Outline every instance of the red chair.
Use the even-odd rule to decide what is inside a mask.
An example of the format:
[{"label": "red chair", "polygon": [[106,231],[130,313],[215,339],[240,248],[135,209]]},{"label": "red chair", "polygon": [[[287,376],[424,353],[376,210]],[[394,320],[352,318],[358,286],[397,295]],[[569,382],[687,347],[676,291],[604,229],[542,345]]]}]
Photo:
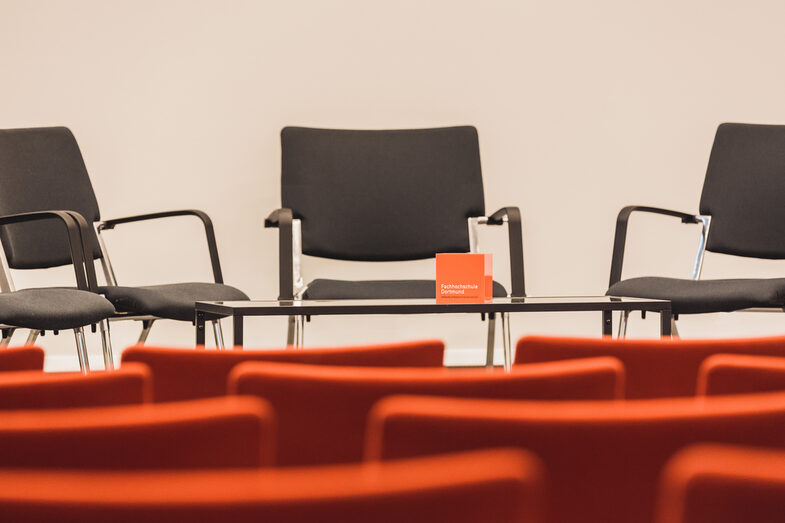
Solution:
[{"label": "red chair", "polygon": [[44,350],[35,346],[24,346],[22,347],[0,348],[0,372],[13,371],[34,371],[32,370],[42,371],[44,363]]},{"label": "red chair", "polygon": [[152,400],[152,383],[149,369],[141,364],[126,364],[122,369],[105,372],[96,372],[86,375],[78,373],[44,373],[40,371],[26,371],[6,373],[0,373],[0,410],[23,409],[48,409],[104,406],[147,403]]},{"label": "red chair", "polygon": [[108,469],[255,467],[272,464],[274,452],[274,417],[269,405],[256,398],[225,397],[221,398],[174,403],[73,409],[10,411],[0,411],[0,467]]},{"label": "red chair", "polygon": [[149,366],[153,374],[154,401],[174,401],[225,395],[227,386],[227,377],[232,368],[239,363],[247,361],[271,361],[326,365],[435,367],[443,364],[444,343],[436,339],[412,342],[365,346],[295,350],[290,349],[229,351],[211,351],[135,346],[128,349],[122,355],[122,362],[140,362]]},{"label": "red chair", "polygon": [[49,521],[81,523],[150,523],[180,521],[215,523],[261,521],[283,523],[328,522],[355,523],[475,523],[483,521],[497,523],[541,523],[542,471],[536,458],[519,450],[493,450],[447,456],[423,458],[379,465],[363,464],[291,469],[155,472],[93,472],[63,471],[51,472],[20,470],[0,471],[0,511],[4,520],[19,523]]},{"label": "red chair", "polygon": [[370,413],[366,452],[367,459],[389,459],[494,446],[517,446],[531,451],[543,460],[547,479],[547,520],[552,523],[648,523],[652,521],[658,476],[666,460],[683,446],[703,441],[782,447],[785,443],[785,393],[721,396],[710,398],[678,398],[608,402],[539,402],[397,396],[381,400]]},{"label": "red chair", "polygon": [[623,369],[621,363],[611,357],[518,366],[508,374],[501,370],[473,369],[360,368],[250,362],[238,365],[230,375],[229,392],[259,396],[270,402],[277,414],[277,463],[281,465],[321,464],[362,460],[364,431],[368,413],[375,402],[388,395],[406,393],[464,397],[554,399],[612,399],[620,396],[623,386]]},{"label": "red chair", "polygon": [[696,445],[680,452],[670,460],[663,473],[657,523],[781,523],[785,518],[785,452],[779,450],[712,445]]},{"label": "red chair", "polygon": [[785,356],[785,337],[711,340],[665,340],[564,338],[531,336],[520,339],[517,344],[516,363],[528,363],[601,356],[612,356],[621,360],[626,368],[627,376],[626,398],[635,399],[694,395],[699,366],[705,358],[714,354],[723,353],[754,355]]},{"label": "red chair", "polygon": [[785,391],[785,358],[764,356],[753,356],[720,354],[708,357],[700,366],[698,376],[697,395],[710,395],[733,394],[778,391]]}]

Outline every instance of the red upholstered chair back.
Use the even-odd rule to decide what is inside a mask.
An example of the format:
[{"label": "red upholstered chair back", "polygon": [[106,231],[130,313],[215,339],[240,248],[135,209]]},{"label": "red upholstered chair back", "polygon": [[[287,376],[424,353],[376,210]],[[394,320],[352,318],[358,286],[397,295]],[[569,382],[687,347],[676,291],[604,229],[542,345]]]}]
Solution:
[{"label": "red upholstered chair back", "polygon": [[174,521],[212,523],[264,521],[282,523],[324,522],[372,523],[542,523],[542,478],[537,458],[518,450],[491,450],[449,456],[431,457],[379,465],[360,464],[311,468],[270,469],[250,471],[106,472],[38,471],[0,470],[0,511],[7,522],[24,523],[47,521],[89,523],[160,523]]},{"label": "red upholstered chair back", "polygon": [[781,450],[713,445],[697,445],[683,450],[671,459],[665,468],[662,479],[657,523],[781,523],[785,518],[785,453]]},{"label": "red upholstered chair back", "polygon": [[34,346],[25,346],[23,347],[0,348],[0,372],[11,371],[31,371],[35,370],[42,371],[44,363],[44,351],[40,347]]},{"label": "red upholstered chair back", "polygon": [[586,357],[611,356],[618,358],[624,363],[627,374],[626,398],[635,399],[695,395],[698,370],[704,359],[714,354],[725,353],[754,355],[785,356],[785,337],[713,340],[687,340],[681,339],[667,340],[651,339],[647,340],[633,339],[567,338],[531,336],[520,339],[517,344],[516,363],[527,363]]},{"label": "red upholstered chair back", "polygon": [[0,411],[0,468],[22,467],[35,468],[121,469],[147,469],[249,467],[271,465],[274,452],[274,416],[269,405],[256,398],[225,397],[212,399],[173,403],[72,409]]},{"label": "red upholstered chair back", "polygon": [[785,391],[785,358],[764,356],[753,356],[729,354],[720,354],[709,357],[701,364],[698,375],[697,391],[698,395],[710,395],[733,394],[778,391]]},{"label": "red upholstered chair back", "polygon": [[267,361],[288,362],[321,365],[368,366],[438,367],[443,364],[444,343],[435,339],[410,342],[379,345],[327,348],[311,348],[303,350],[284,349],[270,350],[215,351],[137,346],[127,349],[122,356],[122,362],[140,362],[149,366],[153,374],[154,392],[154,401],[175,401],[225,395],[228,374],[235,365],[247,361]]},{"label": "red upholstered chair back", "polygon": [[49,409],[149,403],[152,398],[152,382],[149,369],[141,364],[126,364],[122,369],[105,372],[96,372],[86,375],[75,373],[44,373],[40,371],[27,371],[0,373],[0,410],[23,409]]},{"label": "red upholstered chair back", "polygon": [[230,376],[230,392],[255,395],[270,402],[276,411],[278,423],[278,463],[284,465],[309,464],[360,461],[362,457],[365,425],[368,412],[376,401],[388,395],[406,393],[464,397],[554,399],[611,399],[619,397],[623,388],[623,369],[619,361],[612,358],[589,359],[516,366],[509,375],[502,370],[475,369],[361,368],[249,362],[237,366]]},{"label": "red upholstered chair back", "polygon": [[397,396],[381,400],[370,413],[366,453],[368,459],[390,459],[492,446],[517,446],[531,451],[543,459],[547,480],[547,515],[550,523],[651,523],[659,473],[667,459],[683,446],[703,441],[785,447],[785,393],[766,394],[608,402],[539,402]]}]

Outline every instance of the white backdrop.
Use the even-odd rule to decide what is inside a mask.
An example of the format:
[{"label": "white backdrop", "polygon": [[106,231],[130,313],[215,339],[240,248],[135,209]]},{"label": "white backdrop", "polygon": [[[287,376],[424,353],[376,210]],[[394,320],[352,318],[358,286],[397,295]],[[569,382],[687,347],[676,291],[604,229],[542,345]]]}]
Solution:
[{"label": "white backdrop", "polygon": [[[277,294],[277,233],[262,229],[263,216],[280,204],[280,128],[287,125],[357,128],[400,128],[471,124],[479,128],[488,210],[517,204],[523,211],[527,291],[532,295],[603,293],[607,285],[615,214],[625,204],[648,204],[695,212],[714,130],[723,121],[785,124],[785,71],[783,64],[785,4],[779,0],[664,0],[657,2],[546,0],[465,2],[456,0],[375,2],[365,0],[215,1],[0,0],[0,128],[66,124],[77,135],[105,218],[158,210],[197,207],[214,218],[226,281],[261,299]],[[121,284],[210,279],[210,270],[199,224],[186,218],[126,227],[111,232],[110,247]],[[318,345],[432,337],[444,338],[456,359],[479,356],[485,332],[478,318],[428,317],[314,319],[306,333],[306,344]],[[664,218],[634,218],[625,274],[689,275],[698,230]],[[683,336],[728,336],[785,332],[785,317],[746,313],[683,318],[678,324]],[[305,264],[306,275],[370,278],[391,275],[429,277],[433,270],[432,261],[374,265],[310,259]],[[529,332],[599,335],[598,314],[516,315],[513,338]],[[760,262],[708,255],[704,276],[781,276],[785,262]],[[282,345],[284,324],[280,319],[249,320],[247,344],[265,348]],[[193,335],[191,325],[167,322],[154,328],[149,343],[189,345]],[[76,366],[71,336],[40,340],[59,367]],[[67,269],[17,275],[19,286],[70,281]],[[491,231],[485,243],[496,251],[496,276],[507,281],[503,232]],[[116,353],[136,339],[137,325],[114,325]],[[654,336],[658,327],[656,318],[632,323],[631,336]],[[96,364],[100,358],[98,338],[89,339]]]}]

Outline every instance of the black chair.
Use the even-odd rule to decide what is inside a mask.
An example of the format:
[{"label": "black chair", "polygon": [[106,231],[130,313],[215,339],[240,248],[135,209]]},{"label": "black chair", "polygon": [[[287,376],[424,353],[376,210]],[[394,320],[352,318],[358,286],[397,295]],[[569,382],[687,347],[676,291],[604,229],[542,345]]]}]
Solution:
[{"label": "black chair", "polygon": [[[431,279],[358,281],[316,279],[305,285],[300,274],[300,255],[355,261],[395,261],[433,258],[437,252],[477,252],[476,226],[508,224],[512,296],[525,297],[522,240],[520,212],[517,207],[505,207],[486,218],[477,131],[470,126],[405,130],[341,130],[286,127],[281,132],[282,154],[282,208],[275,211],[265,220],[265,226],[279,228],[279,299],[435,298],[435,281]],[[287,344],[301,345],[304,323],[302,317],[289,318]],[[489,317],[488,358],[491,363],[496,319]],[[502,329],[504,342],[509,344],[509,318],[502,314]],[[507,290],[494,281],[493,296],[507,296]]]},{"label": "black chair", "polygon": [[[85,256],[84,270],[88,288],[106,296],[117,311],[110,319],[129,319],[141,321],[143,325],[140,344],[146,340],[154,321],[160,318],[194,322],[194,305],[196,301],[227,300],[244,300],[249,298],[238,289],[223,284],[220,264],[212,224],[208,216],[201,211],[185,210],[147,214],[99,222],[100,218],[98,204],[76,140],[66,127],[0,130],[0,215],[52,209],[65,209],[80,228]],[[138,221],[185,215],[198,217],[204,223],[215,283],[184,283],[131,287],[118,286],[104,242],[99,243],[100,231],[114,228],[118,225]],[[69,263],[69,246],[55,231],[56,224],[49,220],[45,222],[17,224],[3,227],[0,233],[8,267],[12,269],[28,269],[52,267]],[[108,286],[97,287],[94,265],[95,258],[101,260]],[[213,324],[218,347],[224,346],[219,323],[217,319]],[[113,367],[111,345],[104,347],[104,356],[107,367]],[[100,326],[107,331],[105,338],[109,342],[108,322]],[[29,341],[33,341],[38,333],[32,332]]]},{"label": "black chair", "polygon": [[[672,300],[674,319],[680,314],[692,314],[743,310],[782,310],[785,305],[785,278],[761,279],[725,279],[699,280],[705,251],[762,259],[785,259],[785,126],[726,123],[718,126],[704,182],[698,215],[650,207],[630,206],[622,209],[617,219],[608,295]],[[678,218],[684,223],[701,225],[702,232],[691,279],[648,277],[621,279],[628,220],[633,212],[653,213]],[[627,316],[622,316],[618,335],[623,336],[626,330]]]},{"label": "black chair", "polygon": [[[31,288],[16,291],[5,254],[0,249],[0,301],[0,328],[2,335],[0,346],[8,346],[16,329],[31,329],[26,344],[32,344],[40,333],[50,330],[56,335],[60,330],[74,329],[78,360],[82,372],[90,371],[84,330],[84,326],[100,324],[101,337],[105,354],[112,349],[108,336],[108,318],[115,314],[115,309],[108,300],[93,292],[95,288],[90,286],[86,277],[83,238],[78,224],[69,211],[47,210],[15,214],[5,214],[6,209],[0,203],[0,233],[17,228],[24,223],[41,222],[35,225],[47,227],[49,234],[38,240],[62,246],[61,258],[53,263],[57,265],[72,264],[75,273],[77,288]],[[0,165],[7,165],[9,151],[0,147]],[[24,249],[36,249],[41,247],[28,238]]]}]

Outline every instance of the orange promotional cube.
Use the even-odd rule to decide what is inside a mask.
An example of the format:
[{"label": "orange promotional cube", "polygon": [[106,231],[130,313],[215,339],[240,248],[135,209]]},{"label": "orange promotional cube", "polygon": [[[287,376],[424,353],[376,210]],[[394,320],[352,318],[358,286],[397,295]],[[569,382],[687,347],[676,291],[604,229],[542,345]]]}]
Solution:
[{"label": "orange promotional cube", "polygon": [[464,253],[436,253],[436,299],[438,303],[471,303],[482,302],[492,299],[492,254]]}]

